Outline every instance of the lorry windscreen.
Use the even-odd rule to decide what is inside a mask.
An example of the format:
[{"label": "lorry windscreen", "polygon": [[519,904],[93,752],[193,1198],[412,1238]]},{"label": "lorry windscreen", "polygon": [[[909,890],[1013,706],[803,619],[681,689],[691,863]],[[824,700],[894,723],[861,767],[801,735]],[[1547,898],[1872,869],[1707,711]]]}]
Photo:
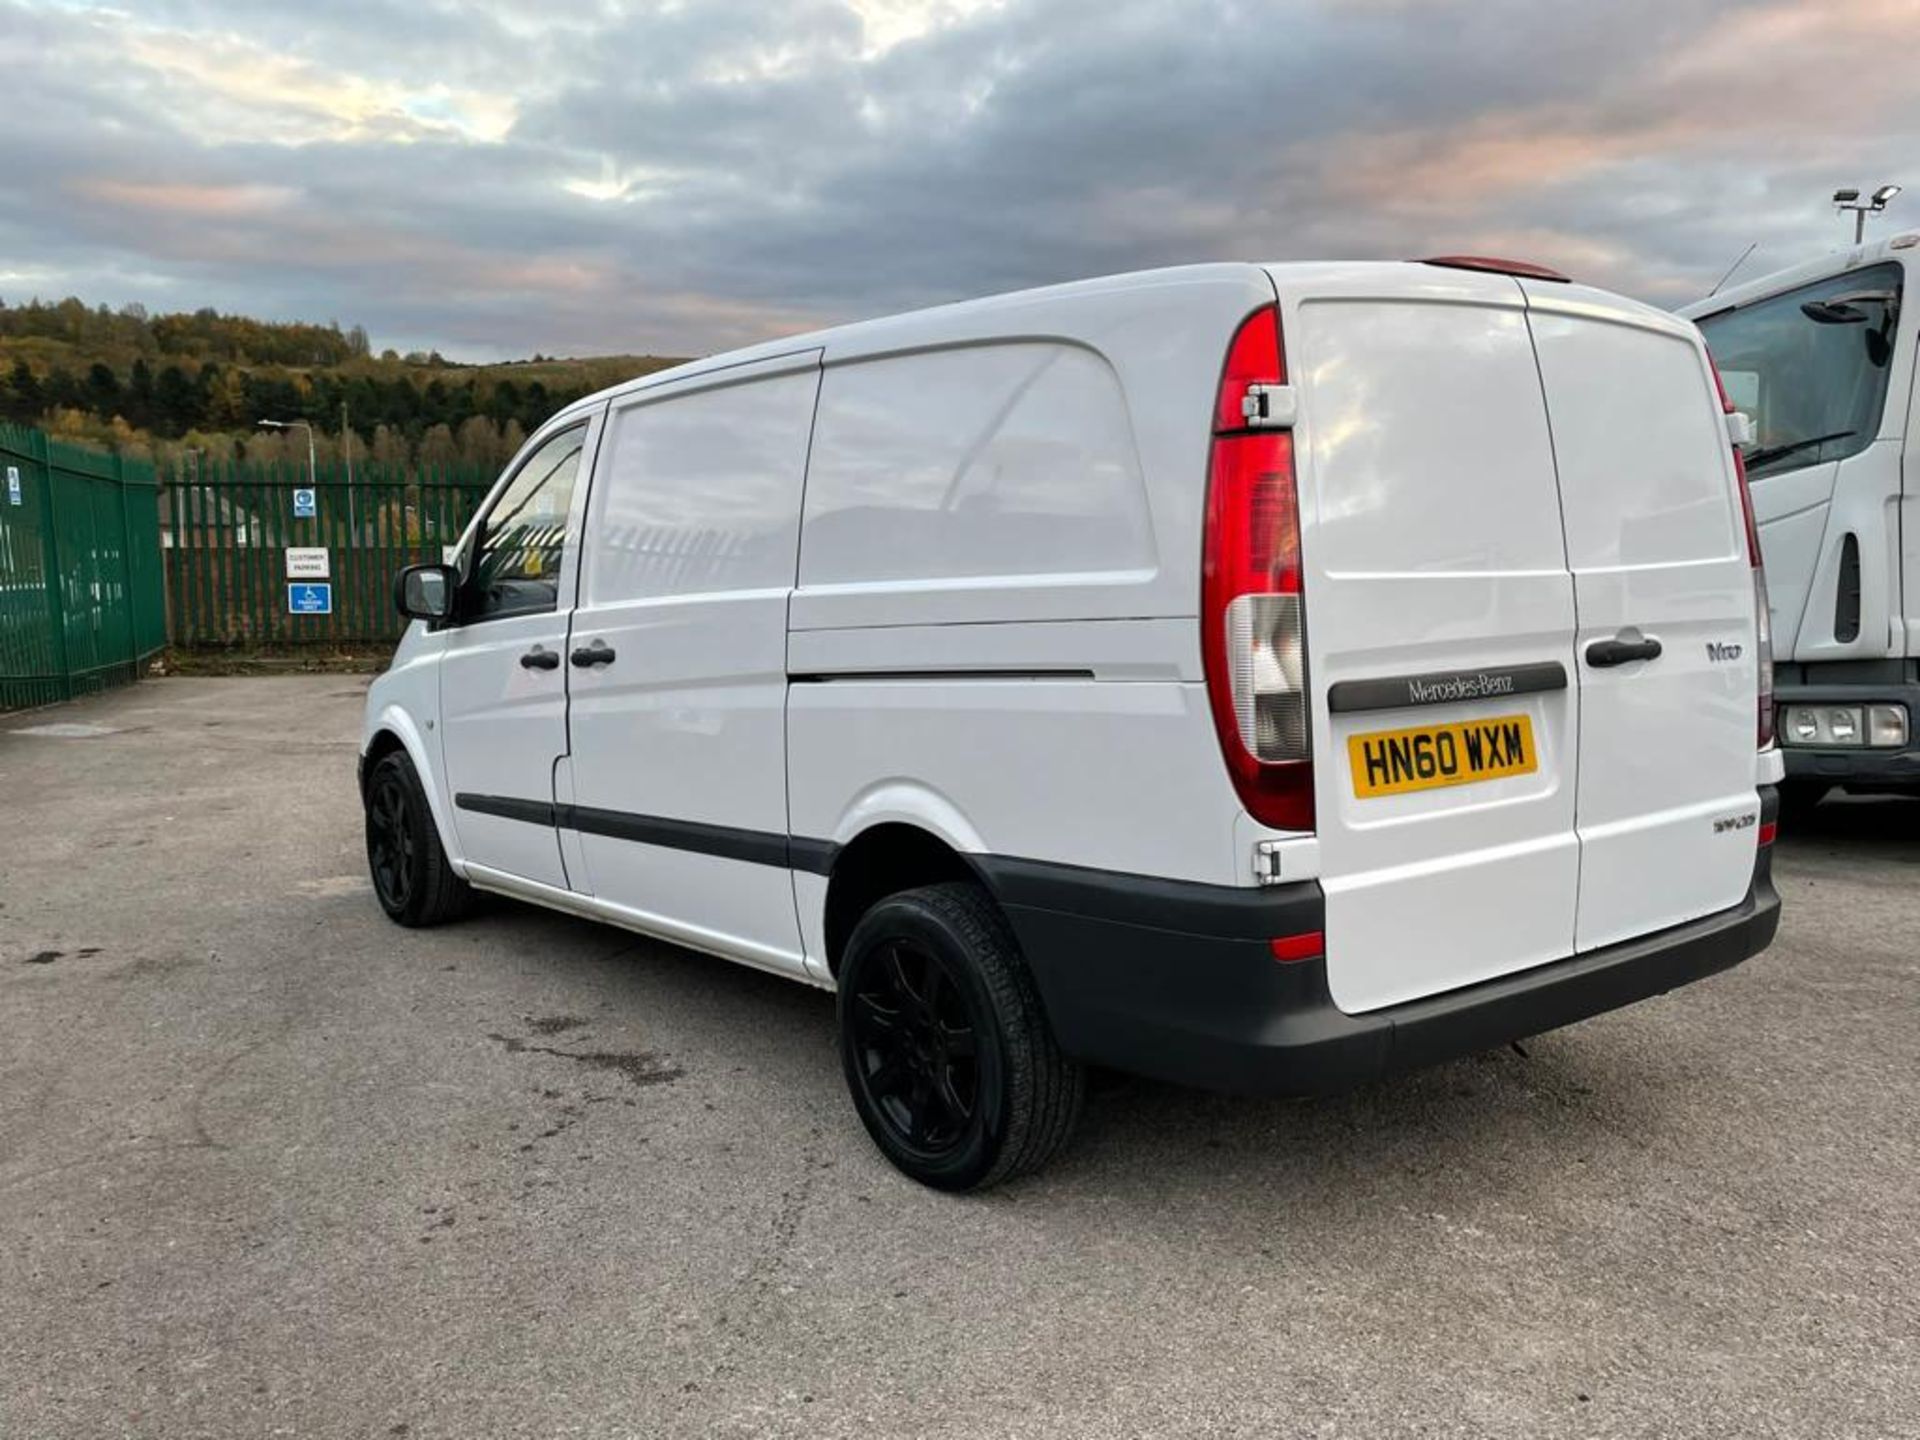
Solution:
[{"label": "lorry windscreen", "polygon": [[1854,270],[1702,319],[1699,323],[1733,404],[1753,417],[1755,437],[1746,457],[1749,474],[1757,477],[1841,459],[1865,449],[1879,432],[1898,322],[1903,272],[1897,263]]}]

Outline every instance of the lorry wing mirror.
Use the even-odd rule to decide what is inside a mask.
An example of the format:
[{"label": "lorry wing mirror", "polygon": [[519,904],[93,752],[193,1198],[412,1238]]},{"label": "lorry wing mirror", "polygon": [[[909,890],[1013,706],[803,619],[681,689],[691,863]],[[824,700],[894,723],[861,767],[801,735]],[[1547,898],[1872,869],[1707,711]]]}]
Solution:
[{"label": "lorry wing mirror", "polygon": [[458,576],[452,567],[444,564],[422,564],[407,567],[398,574],[395,589],[395,604],[401,614],[407,617],[426,620],[431,623],[444,621],[451,616]]},{"label": "lorry wing mirror", "polygon": [[1863,324],[1869,317],[1859,306],[1869,304],[1886,306],[1890,311],[1898,302],[1898,293],[1892,289],[1848,292],[1823,299],[1803,302],[1800,309],[1810,319],[1822,324]]},{"label": "lorry wing mirror", "polygon": [[1802,313],[1818,324],[1863,324],[1867,318],[1865,312],[1841,299],[1805,301],[1801,306]]}]

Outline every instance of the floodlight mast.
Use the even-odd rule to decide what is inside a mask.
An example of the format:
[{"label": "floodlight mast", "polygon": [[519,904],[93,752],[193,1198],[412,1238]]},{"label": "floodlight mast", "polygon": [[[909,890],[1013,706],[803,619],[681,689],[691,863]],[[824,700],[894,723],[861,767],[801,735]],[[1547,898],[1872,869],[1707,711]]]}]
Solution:
[{"label": "floodlight mast", "polygon": [[1889,203],[1903,188],[1897,184],[1887,184],[1877,188],[1866,201],[1862,202],[1858,188],[1847,187],[1836,190],[1831,200],[1839,212],[1852,212],[1855,217],[1855,233],[1854,242],[1857,246],[1863,242],[1865,221],[1868,215],[1882,213]]}]

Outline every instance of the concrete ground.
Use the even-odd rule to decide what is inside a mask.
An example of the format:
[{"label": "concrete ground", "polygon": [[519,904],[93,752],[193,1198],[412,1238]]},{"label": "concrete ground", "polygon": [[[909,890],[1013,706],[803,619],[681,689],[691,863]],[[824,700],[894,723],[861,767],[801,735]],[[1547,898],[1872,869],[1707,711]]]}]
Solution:
[{"label": "concrete ground", "polygon": [[[945,1198],[901,1180],[873,1151],[842,1096],[827,995],[605,928],[509,904],[441,932],[407,933],[384,921],[364,879],[353,771],[362,679],[167,679],[0,726],[0,1436],[1055,1436],[1917,1436],[1920,1418],[1920,803],[1834,803],[1778,856],[1786,916],[1775,948],[1732,974],[1556,1035],[1332,1101],[1253,1103],[1135,1082],[1102,1091],[1074,1148],[1044,1174],[979,1198]],[[47,724],[103,727],[109,733],[21,734]]]}]

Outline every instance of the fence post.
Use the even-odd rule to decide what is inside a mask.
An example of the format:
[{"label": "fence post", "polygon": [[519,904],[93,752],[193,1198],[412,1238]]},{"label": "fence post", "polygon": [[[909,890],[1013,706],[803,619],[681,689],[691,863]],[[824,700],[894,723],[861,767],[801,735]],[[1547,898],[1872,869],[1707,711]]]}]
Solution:
[{"label": "fence post", "polygon": [[61,700],[69,700],[74,696],[68,657],[64,572],[61,565],[57,535],[57,511],[49,437],[42,430],[31,430],[31,449],[39,465],[43,524],[43,566],[47,588],[50,634]]},{"label": "fence post", "polygon": [[131,674],[136,675],[140,633],[138,604],[133,569],[133,548],[127,501],[127,489],[124,456],[116,450],[113,454],[113,470],[117,494],[122,542],[120,578],[125,601],[127,632],[127,653],[125,657]]}]

